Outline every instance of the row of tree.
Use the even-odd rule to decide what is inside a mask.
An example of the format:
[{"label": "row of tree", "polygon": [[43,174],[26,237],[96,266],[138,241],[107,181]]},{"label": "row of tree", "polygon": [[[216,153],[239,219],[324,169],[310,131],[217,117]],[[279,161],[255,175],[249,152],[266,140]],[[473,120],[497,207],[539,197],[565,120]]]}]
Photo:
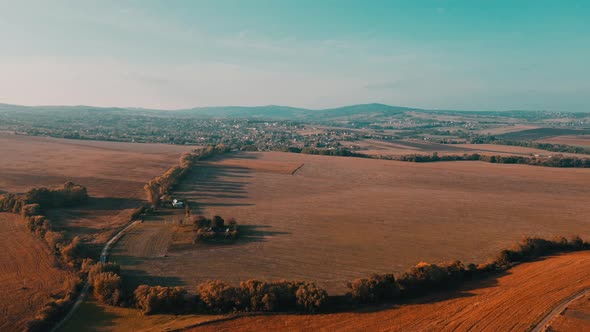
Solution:
[{"label": "row of tree", "polygon": [[221,144],[216,146],[209,146],[205,148],[199,149],[192,152],[181,155],[178,165],[172,167],[160,176],[154,178],[144,185],[144,189],[148,200],[154,208],[160,206],[160,198],[165,195],[169,195],[171,191],[190,170],[197,161],[205,159],[217,154],[225,153],[231,151],[226,145]]},{"label": "row of tree", "polygon": [[538,149],[555,152],[565,153],[586,154],[590,155],[590,149],[585,147],[562,144],[558,144],[538,142],[529,140],[509,140],[503,139],[488,135],[489,136],[477,136],[470,138],[470,143],[475,144],[493,144],[525,147]]},{"label": "row of tree", "polygon": [[[27,228],[34,234],[44,239],[53,254],[60,256],[64,262],[72,266],[76,265],[84,251],[79,237],[74,237],[71,241],[66,238],[63,232],[53,230],[51,221],[42,213],[48,209],[75,205],[80,204],[89,198],[85,187],[77,185],[71,182],[66,182],[63,186],[54,189],[46,188],[35,188],[22,195],[10,194],[0,195],[0,211],[18,213],[22,216],[26,223]],[[64,315],[74,302],[81,284],[80,277],[68,278],[64,284],[64,289],[53,297],[35,316],[26,326],[26,331],[47,331]]]},{"label": "row of tree", "polygon": [[[88,199],[87,188],[68,181],[60,187],[53,189],[44,187],[34,188],[21,195],[9,193],[0,196],[0,212],[22,213],[31,215],[34,214],[40,214],[44,209],[55,208],[77,205],[82,203]],[[28,209],[35,208],[35,211],[23,211],[26,205]]]},{"label": "row of tree", "polygon": [[388,157],[384,157],[384,159],[389,159],[410,162],[428,162],[451,161],[472,161],[477,160],[491,163],[510,164],[521,164],[537,166],[552,167],[586,168],[590,168],[590,158],[567,157],[560,155],[549,157],[505,156],[497,156],[481,155],[476,153],[472,154],[454,155],[445,155],[439,156],[436,152],[431,155],[425,155],[417,154]]},{"label": "row of tree", "polygon": [[564,252],[586,250],[590,249],[590,244],[577,237],[568,240],[562,237],[551,240],[527,237],[517,244],[515,248],[502,250],[495,259],[488,263],[476,265],[472,264],[465,265],[459,261],[446,264],[432,264],[421,262],[407,271],[399,275],[397,280],[393,274],[375,274],[367,278],[354,279],[348,286],[350,290],[349,295],[352,300],[357,303],[376,303],[404,298],[412,298],[429,292],[449,289],[457,286],[467,280],[471,280],[475,277],[481,277],[505,270],[516,263],[532,260],[544,256]]},{"label": "row of tree", "polygon": [[[132,292],[126,294],[120,274],[120,267],[115,264],[84,261],[82,271],[86,272],[94,290],[94,295],[100,302],[110,305],[133,307],[137,308],[145,314],[166,313],[222,313],[243,311],[256,312],[280,312],[297,311],[313,313],[326,309],[329,303],[342,305],[342,298],[329,298],[327,293],[313,283],[297,281],[285,281],[269,282],[258,280],[243,281],[237,287],[218,280],[207,281],[198,285],[196,293],[192,294],[182,287],[171,287],[140,285]],[[507,269],[516,263],[532,260],[544,256],[558,253],[590,249],[590,244],[577,237],[571,239],[559,238],[552,240],[526,237],[514,248],[501,251],[495,259],[482,265],[471,264],[465,265],[459,261],[446,264],[433,264],[422,262],[396,277],[394,274],[374,274],[366,278],[354,279],[348,286],[350,291],[345,299],[349,299],[358,304],[371,304],[412,298],[432,292],[451,289],[477,277],[484,277]]]},{"label": "row of tree", "polygon": [[93,293],[96,299],[102,303],[114,306],[136,307],[145,314],[166,313],[222,313],[242,311],[266,311],[270,312],[301,311],[313,313],[322,308],[329,298],[326,292],[312,283],[306,282],[290,281],[267,282],[256,280],[250,280],[242,282],[236,287],[218,280],[207,281],[198,285],[196,293],[192,294],[182,287],[171,287],[140,285],[130,294],[125,293],[124,284],[120,274],[120,267],[112,263],[96,263],[86,260],[83,264],[82,271],[86,273],[93,288]]}]

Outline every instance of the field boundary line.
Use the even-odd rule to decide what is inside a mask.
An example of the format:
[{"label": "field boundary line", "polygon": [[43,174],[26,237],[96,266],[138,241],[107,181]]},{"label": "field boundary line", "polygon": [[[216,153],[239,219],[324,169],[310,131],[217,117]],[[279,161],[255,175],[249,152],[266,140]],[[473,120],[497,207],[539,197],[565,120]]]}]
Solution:
[{"label": "field boundary line", "polygon": [[567,297],[558,303],[553,309],[543,316],[544,317],[529,330],[532,332],[544,332],[551,321],[570,305],[573,302],[577,300],[590,293],[590,288],[587,288]]},{"label": "field boundary line", "polygon": [[[53,327],[50,331],[55,332],[59,330],[73,315],[85,300],[87,295],[90,288],[90,284],[89,280],[86,280],[81,292],[76,300],[70,310],[62,320]],[[102,250],[100,256],[100,262],[106,263],[111,246],[115,244],[129,229],[141,222],[141,220],[134,220],[127,225],[113,236],[105,245]]]},{"label": "field boundary line", "polygon": [[291,172],[291,175],[295,175],[298,171],[300,171],[305,164],[303,163],[296,168],[296,169]]}]

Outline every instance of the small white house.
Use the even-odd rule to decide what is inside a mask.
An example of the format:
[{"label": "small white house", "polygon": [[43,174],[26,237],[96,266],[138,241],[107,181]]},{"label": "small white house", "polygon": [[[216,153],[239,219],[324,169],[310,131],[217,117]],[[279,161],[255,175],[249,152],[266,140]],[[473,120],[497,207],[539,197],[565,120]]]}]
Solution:
[{"label": "small white house", "polygon": [[177,199],[173,199],[172,202],[172,207],[177,208],[182,208],[184,205],[185,204],[181,201]]}]

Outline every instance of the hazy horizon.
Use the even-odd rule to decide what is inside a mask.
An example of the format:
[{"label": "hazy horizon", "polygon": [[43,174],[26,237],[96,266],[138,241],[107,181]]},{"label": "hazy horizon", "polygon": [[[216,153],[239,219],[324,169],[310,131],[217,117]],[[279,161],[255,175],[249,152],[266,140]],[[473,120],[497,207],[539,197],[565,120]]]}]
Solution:
[{"label": "hazy horizon", "polygon": [[425,1],[421,2],[377,1],[366,3],[351,1],[298,2],[278,1],[177,1],[173,2],[141,1],[53,1],[0,2],[0,35],[3,41],[0,63],[0,101],[7,104],[30,105],[92,105],[98,107],[128,107],[162,109],[184,109],[193,107],[283,105],[313,109],[324,109],[356,104],[379,103],[429,109],[470,110],[530,110],[587,111],[586,101],[590,91],[590,67],[585,62],[590,56],[590,28],[587,19],[590,3],[582,1],[559,3],[548,1],[497,1],[490,3],[463,1]]}]

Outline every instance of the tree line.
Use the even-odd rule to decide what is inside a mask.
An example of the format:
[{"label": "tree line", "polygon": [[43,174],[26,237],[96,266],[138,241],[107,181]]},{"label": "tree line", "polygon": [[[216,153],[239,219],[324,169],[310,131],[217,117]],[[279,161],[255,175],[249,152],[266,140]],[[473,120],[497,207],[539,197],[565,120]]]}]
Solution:
[{"label": "tree line", "polygon": [[540,149],[548,151],[564,153],[568,153],[583,154],[590,155],[590,149],[585,147],[562,144],[545,143],[525,140],[521,141],[515,140],[509,140],[497,138],[494,136],[476,136],[469,139],[471,144],[493,144],[513,146],[518,146],[531,148]]},{"label": "tree line", "polygon": [[445,155],[439,156],[436,152],[431,155],[426,155],[416,154],[387,157],[381,157],[381,159],[385,159],[401,161],[422,163],[427,162],[452,161],[472,161],[476,160],[490,163],[509,164],[520,164],[536,166],[551,167],[576,168],[590,168],[590,158],[567,157],[558,155],[546,158],[542,157],[513,156],[487,155],[483,155],[475,153],[471,154],[455,155]]},{"label": "tree line", "polygon": [[286,280],[270,282],[253,279],[241,282],[236,286],[217,280],[210,280],[199,284],[193,294],[182,287],[171,287],[140,285],[132,291],[126,291],[119,266],[112,263],[94,263],[90,260],[85,260],[82,270],[92,282],[94,296],[102,303],[109,305],[137,308],[144,314],[226,313],[231,312],[296,312],[315,313],[337,308],[354,308],[358,305],[400,301],[435,292],[447,290],[458,287],[468,281],[489,276],[508,269],[516,264],[556,253],[586,250],[590,249],[590,244],[577,236],[570,239],[561,237],[550,240],[540,238],[526,237],[513,248],[503,250],[491,261],[477,265],[472,263],[466,265],[459,261],[443,264],[433,264],[422,262],[397,276],[392,273],[382,274],[374,274],[366,278],[357,278],[348,284],[349,291],[345,297],[329,297],[327,292],[311,282]]},{"label": "tree line", "polygon": [[[318,155],[324,155],[354,157],[363,158],[392,160],[408,162],[428,162],[451,161],[472,161],[477,160],[491,163],[510,164],[521,164],[546,167],[579,168],[590,168],[590,158],[580,157],[568,157],[561,155],[557,155],[549,157],[521,156],[482,155],[478,153],[458,155],[440,155],[436,152],[430,155],[422,154],[413,154],[394,156],[370,155],[358,152],[354,152],[344,148],[332,149],[303,148],[291,147],[277,149],[282,152],[298,153]],[[546,143],[537,143],[541,145]]]},{"label": "tree line", "polygon": [[195,150],[190,153],[186,153],[181,156],[177,165],[170,168],[160,176],[154,178],[144,185],[144,189],[146,193],[147,200],[151,203],[154,208],[158,207],[161,201],[161,197],[165,195],[169,195],[171,191],[188,173],[197,161],[209,158],[214,155],[229,152],[230,148],[222,144],[218,145]]},{"label": "tree line", "polygon": [[431,264],[422,262],[396,277],[392,274],[374,274],[366,278],[358,278],[348,284],[350,291],[347,295],[356,303],[377,303],[411,298],[433,292],[451,289],[459,286],[465,282],[477,278],[485,277],[498,272],[506,270],[517,263],[528,261],[541,257],[563,252],[570,252],[590,249],[590,243],[584,241],[577,236],[568,240],[562,237],[551,240],[531,237],[526,237],[512,249],[502,250],[492,261],[482,264],[469,264],[465,265],[459,261],[443,264]]},{"label": "tree line", "polygon": [[196,292],[192,293],[181,287],[171,287],[140,285],[132,291],[126,292],[119,265],[111,263],[94,263],[90,260],[85,260],[82,270],[86,274],[92,286],[95,299],[106,305],[137,308],[145,315],[156,314],[211,313],[223,313],[243,311],[266,311],[270,312],[289,311],[315,312],[325,305],[328,298],[327,293],[313,283],[298,281],[286,281],[268,282],[257,280],[250,280],[242,282],[236,287],[219,280],[209,280],[198,285]]}]

